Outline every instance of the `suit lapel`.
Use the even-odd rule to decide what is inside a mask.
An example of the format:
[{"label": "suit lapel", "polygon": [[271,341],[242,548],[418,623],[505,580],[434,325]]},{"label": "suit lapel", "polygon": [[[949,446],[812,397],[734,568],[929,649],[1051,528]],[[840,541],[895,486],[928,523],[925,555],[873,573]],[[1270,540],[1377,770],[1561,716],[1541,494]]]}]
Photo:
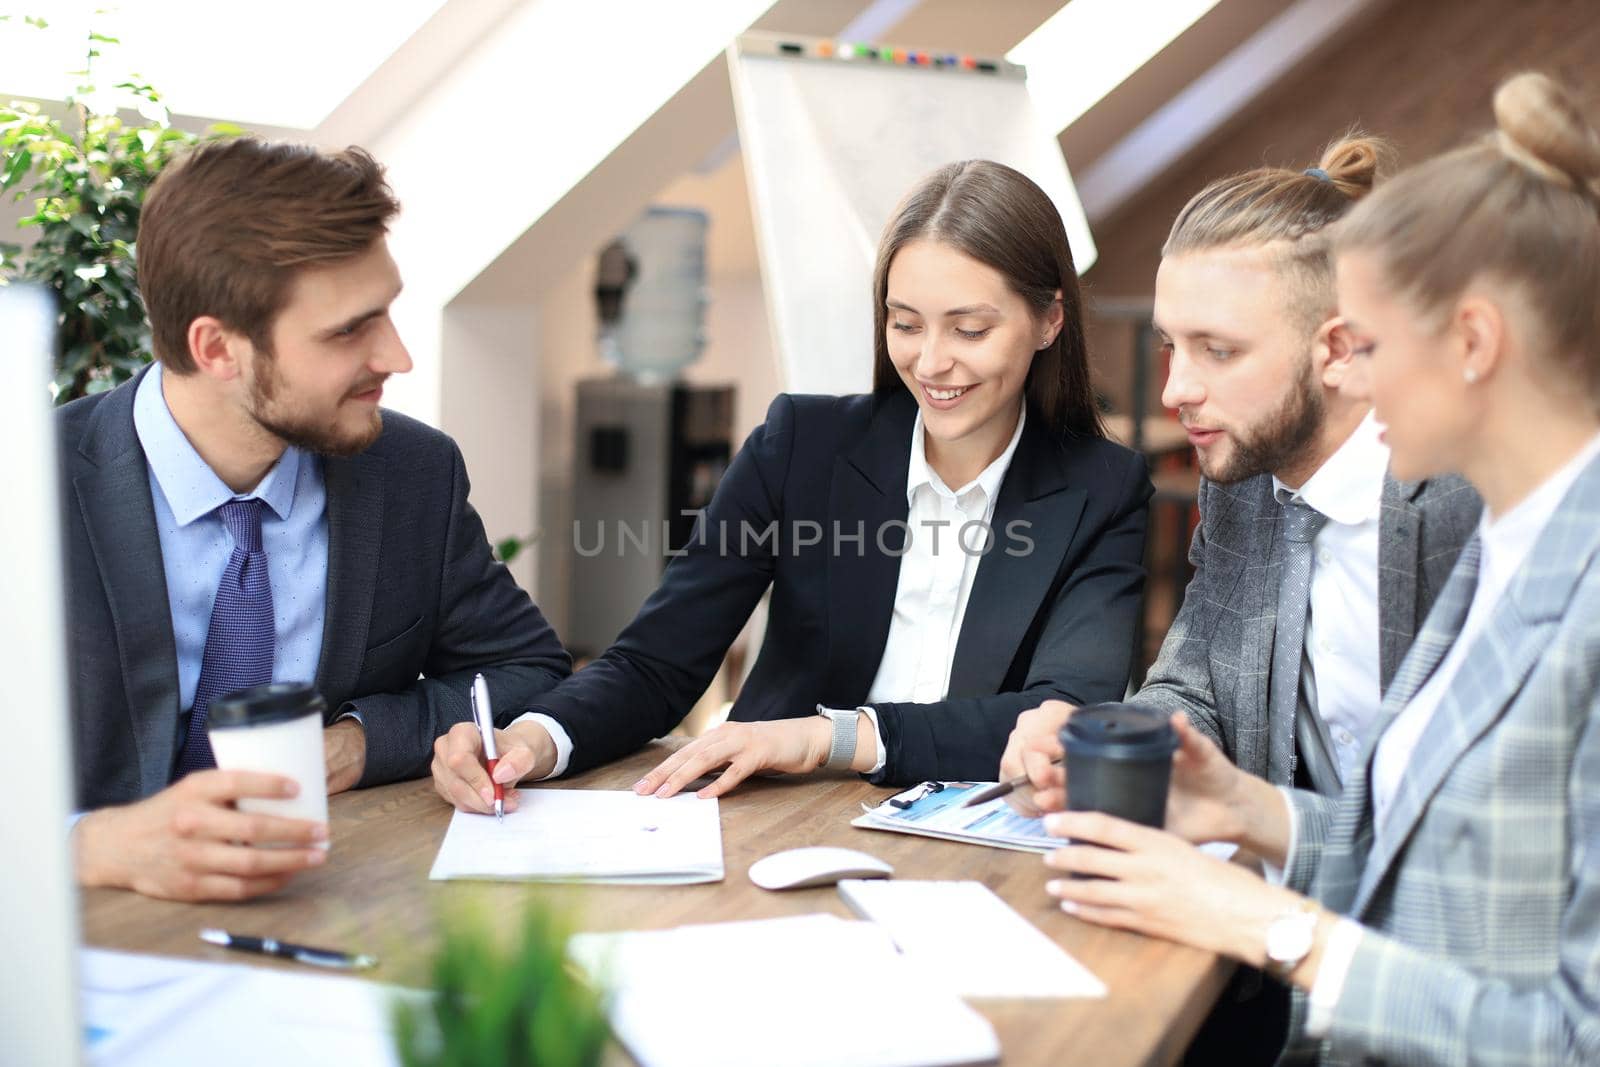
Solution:
[{"label": "suit lapel", "polygon": [[1420,620],[1419,590],[1422,511],[1414,502],[1424,483],[1405,483],[1386,477],[1382,494],[1378,555],[1379,662],[1381,691],[1386,692],[1409,648]]},{"label": "suit lapel", "polygon": [[1241,660],[1237,707],[1258,710],[1260,729],[1265,730],[1268,756],[1268,780],[1276,784],[1288,784],[1293,780],[1294,716],[1277,715],[1271,706],[1270,687],[1280,580],[1283,565],[1282,508],[1272,496],[1270,476],[1266,476],[1266,494],[1261,506],[1252,516],[1251,557],[1244,560],[1246,588],[1242,605],[1244,630],[1240,650]]},{"label": "suit lapel", "polygon": [[1552,625],[1528,625],[1511,604],[1501,602],[1486,629],[1473,646],[1420,737],[1382,824],[1374,826],[1374,845],[1364,870],[1353,906],[1358,915],[1416,827],[1429,802],[1460,758],[1496,721],[1511,702],[1542,653]]},{"label": "suit lapel", "polygon": [[[862,522],[862,550],[825,552],[828,587],[829,650],[824,700],[850,706],[864,702],[882,657],[892,619],[908,510],[906,484],[916,400],[902,390],[882,403],[858,446],[835,460],[829,495],[829,521],[837,523],[840,536],[853,536]],[[832,545],[833,530],[824,532],[824,545]],[[880,531],[883,545],[888,551],[879,550]]]},{"label": "suit lapel", "polygon": [[[998,691],[1045,596],[1051,591],[1060,563],[1075,534],[1086,500],[1085,491],[1067,485],[1060,460],[1060,446],[1051,440],[1040,419],[1027,421],[998,496],[991,521],[991,550],[979,561],[953,658],[948,697],[992,695]],[[1017,529],[1033,542],[1030,548],[1008,536],[1008,527],[1017,521],[1028,524]]]},{"label": "suit lapel", "polygon": [[111,612],[139,767],[142,794],[147,795],[168,785],[176,750],[180,695],[171,614],[147,465],[132,422],[133,397],[145,372],[101,401],[79,450],[95,467],[73,479],[73,486]]},{"label": "suit lapel", "polygon": [[328,572],[324,613],[324,628],[316,684],[334,712],[351,693],[359,675],[368,638],[382,544],[385,461],[370,450],[356,456],[324,459],[329,529]]},{"label": "suit lapel", "polygon": [[[1468,749],[1494,725],[1512,703],[1548,645],[1551,634],[1600,547],[1600,461],[1592,461],[1579,477],[1557,508],[1504,593],[1422,733],[1383,825],[1375,828],[1376,842],[1363,872],[1353,915],[1365,907],[1411,836],[1435,793]],[[1462,626],[1476,585],[1457,567],[1434,607],[1385,704],[1386,728],[1432,672]],[[1363,800],[1370,809],[1370,790]]]}]

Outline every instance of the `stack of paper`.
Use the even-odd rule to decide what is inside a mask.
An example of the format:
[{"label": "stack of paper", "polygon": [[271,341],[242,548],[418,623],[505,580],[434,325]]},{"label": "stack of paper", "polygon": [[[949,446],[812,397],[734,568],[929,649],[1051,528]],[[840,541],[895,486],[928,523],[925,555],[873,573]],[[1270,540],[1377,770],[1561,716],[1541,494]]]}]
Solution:
[{"label": "stack of paper", "polygon": [[424,996],[360,980],[89,949],[80,953],[81,993],[87,1059],[90,1064],[123,1067],[216,1067],[280,1067],[284,1064],[357,1064],[375,1067],[398,1063],[393,1046],[391,1006],[393,996]]},{"label": "stack of paper", "polygon": [[1037,997],[1104,997],[1107,987],[1068,953],[986,887],[977,881],[845,880],[839,883],[840,894],[851,910],[882,927],[918,973],[939,973],[946,987],[963,996],[976,998]]},{"label": "stack of paper", "polygon": [[610,1016],[614,1033],[644,1067],[815,1067],[934,1067],[994,1062],[1000,1055],[998,1040],[989,1023],[950,991],[945,966],[925,970],[910,965],[878,926],[820,914],[780,919],[678,927],[664,931],[577,935],[569,944],[569,955],[595,980],[611,989]]},{"label": "stack of paper", "polygon": [[534,788],[521,791],[519,809],[506,814],[503,823],[493,816],[456,811],[429,875],[432,880],[467,879],[522,880],[647,884],[684,884],[721,881],[724,871],[718,800],[682,794],[666,799],[631,792]]}]

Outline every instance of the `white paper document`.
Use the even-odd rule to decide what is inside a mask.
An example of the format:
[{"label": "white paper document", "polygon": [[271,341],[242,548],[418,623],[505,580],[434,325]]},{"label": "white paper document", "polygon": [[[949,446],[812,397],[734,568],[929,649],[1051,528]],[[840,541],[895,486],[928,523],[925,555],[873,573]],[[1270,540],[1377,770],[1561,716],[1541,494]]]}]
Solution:
[{"label": "white paper document", "polygon": [[984,885],[975,881],[841,880],[839,894],[854,912],[882,927],[918,973],[941,975],[941,984],[961,996],[975,998],[1104,997],[1107,988],[1096,976]]},{"label": "white paper document", "polygon": [[518,810],[506,813],[503,824],[493,816],[456,811],[429,875],[432,880],[468,879],[660,884],[690,884],[723,880],[724,870],[718,800],[682,794],[665,799],[622,791],[533,788],[522,790]]},{"label": "white paper document", "polygon": [[[949,990],[942,967],[930,974],[911,966],[876,925],[817,914],[778,919],[688,926],[659,931],[577,935],[569,942],[568,954],[585,971],[611,990],[610,1017],[614,1033],[643,1067],[917,1067],[992,1063],[1000,1057],[998,1040],[990,1023]],[[712,990],[698,977],[708,973],[727,977]]]},{"label": "white paper document", "polygon": [[398,1063],[393,1046],[391,1011],[394,996],[426,996],[361,980],[92,949],[80,952],[81,996],[86,1062],[93,1067],[217,1067],[280,1067],[284,1064],[379,1067]]}]

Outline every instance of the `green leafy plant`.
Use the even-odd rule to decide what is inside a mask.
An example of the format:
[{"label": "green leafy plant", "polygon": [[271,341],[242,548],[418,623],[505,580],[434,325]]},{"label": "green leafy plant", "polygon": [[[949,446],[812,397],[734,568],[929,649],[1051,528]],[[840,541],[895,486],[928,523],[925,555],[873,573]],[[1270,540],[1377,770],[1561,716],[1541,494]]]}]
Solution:
[{"label": "green leafy plant", "polygon": [[570,970],[565,959],[569,930],[559,917],[545,906],[529,905],[516,926],[508,931],[503,911],[459,907],[440,916],[440,945],[432,961],[431,986],[435,995],[425,1000],[403,999],[395,1004],[395,1037],[400,1060],[407,1067],[591,1067],[599,1063],[609,1034],[601,997]]},{"label": "green leafy plant", "polygon": [[[33,103],[14,101],[0,108],[0,193],[16,202],[31,197],[33,210],[19,225],[38,228],[36,241],[24,251],[19,244],[0,244],[0,285],[14,280],[39,283],[57,294],[59,334],[52,391],[57,403],[111,388],[127,379],[152,358],[150,334],[135,282],[135,239],[140,209],[149,185],[177,151],[203,138],[172,126],[159,92],[139,79],[115,83],[121,99],[133,104],[143,122],[131,125],[94,87],[94,69],[103,49],[117,44],[117,39],[90,32],[83,69],[69,73],[83,79],[66,102],[68,118],[65,122]],[[240,128],[222,123],[208,129],[205,139],[239,135]],[[45,20],[31,17],[25,21],[44,32]]]},{"label": "green leafy plant", "polygon": [[528,535],[506,537],[496,542],[493,548],[496,557],[500,562],[509,564],[526,549],[530,549],[538,542],[540,535],[536,532]]}]

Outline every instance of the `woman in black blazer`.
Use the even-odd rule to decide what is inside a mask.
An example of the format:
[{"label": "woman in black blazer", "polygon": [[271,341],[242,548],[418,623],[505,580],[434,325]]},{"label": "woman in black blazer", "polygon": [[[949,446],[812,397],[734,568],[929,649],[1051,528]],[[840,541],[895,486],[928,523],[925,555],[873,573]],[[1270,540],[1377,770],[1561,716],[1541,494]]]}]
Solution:
[{"label": "woman in black blazer", "polygon": [[[753,773],[849,766],[879,783],[992,777],[1017,714],[1050,698],[1081,704],[1121,698],[1127,684],[1144,575],[1142,559],[1150,485],[1144,458],[1106,440],[1092,400],[1075,270],[1061,220],[1049,198],[1026,176],[993,162],[971,161],[943,167],[913,190],[885,232],[875,270],[874,392],[844,397],[780,395],[727,470],[685,553],[667,567],[661,585],[607,652],[525,710],[501,733],[495,778],[506,783],[592,768],[673,730],[707,686],[762,595],[771,588],[769,623],[757,660],[726,722],[683,748],[639,782],[636,790],[669,795],[709,770],[727,768],[701,795],[717,796]],[[492,790],[475,727],[466,722],[437,740],[433,772],[439,794],[462,809],[487,811]]]}]

